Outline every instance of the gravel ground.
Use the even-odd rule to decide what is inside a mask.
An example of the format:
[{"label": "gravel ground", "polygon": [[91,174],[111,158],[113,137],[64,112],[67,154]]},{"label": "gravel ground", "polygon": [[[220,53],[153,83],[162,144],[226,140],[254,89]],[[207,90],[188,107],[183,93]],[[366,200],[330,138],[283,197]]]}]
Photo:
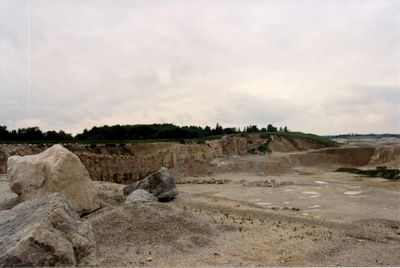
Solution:
[{"label": "gravel ground", "polygon": [[[100,252],[103,257],[102,265],[109,266],[400,266],[400,236],[399,221],[395,219],[375,218],[373,213],[369,219],[363,217],[334,219],[329,217],[318,218],[304,214],[303,210],[298,211],[282,207],[273,207],[269,208],[243,198],[248,193],[232,198],[223,195],[231,192],[233,187],[241,187],[243,191],[249,191],[250,187],[235,183],[235,177],[229,174],[222,175],[233,181],[223,185],[208,185],[206,192],[206,185],[179,185],[180,195],[174,201],[167,203],[155,203],[126,206],[116,204],[93,213],[86,218],[93,223],[99,244]],[[271,187],[257,187],[257,189],[271,190]],[[257,178],[249,176],[249,181]],[[216,190],[215,186],[222,187]]]}]

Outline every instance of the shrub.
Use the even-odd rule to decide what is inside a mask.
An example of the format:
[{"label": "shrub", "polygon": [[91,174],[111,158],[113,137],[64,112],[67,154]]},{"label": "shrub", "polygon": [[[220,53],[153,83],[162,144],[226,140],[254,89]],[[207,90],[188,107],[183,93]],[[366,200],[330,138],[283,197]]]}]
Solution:
[{"label": "shrub", "polygon": [[336,172],[346,172],[350,173],[363,175],[369,177],[380,177],[392,180],[396,180],[398,179],[400,174],[400,170],[396,169],[389,169],[385,167],[384,170],[382,167],[378,167],[375,169],[365,170],[354,168],[342,168],[337,168]]},{"label": "shrub", "polygon": [[261,144],[258,148],[258,151],[262,153],[266,153],[269,152],[267,153],[271,152],[269,148],[268,149],[268,144],[266,143]]}]

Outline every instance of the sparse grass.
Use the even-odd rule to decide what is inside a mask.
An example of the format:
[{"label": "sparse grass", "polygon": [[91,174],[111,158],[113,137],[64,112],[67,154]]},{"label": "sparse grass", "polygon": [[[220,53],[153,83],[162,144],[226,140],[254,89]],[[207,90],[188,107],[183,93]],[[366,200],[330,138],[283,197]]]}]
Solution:
[{"label": "sparse grass", "polygon": [[147,140],[79,140],[74,142],[74,143],[81,144],[134,144],[147,143],[166,142],[172,142],[179,143],[180,141],[180,139],[151,139]]},{"label": "sparse grass", "polygon": [[206,141],[216,140],[220,139],[224,136],[226,135],[213,135],[215,136],[210,136],[194,139],[187,139],[188,143],[206,144]]},{"label": "sparse grass", "polygon": [[350,173],[363,175],[367,177],[380,177],[391,180],[397,180],[400,174],[400,170],[396,169],[391,169],[384,167],[378,167],[375,169],[365,170],[354,168],[347,168],[343,167],[337,169],[336,172],[346,172]]},{"label": "sparse grass", "polygon": [[261,135],[259,136],[264,139],[271,139],[269,138],[273,135],[280,137],[283,137],[289,140],[296,139],[301,139],[310,141],[318,143],[326,147],[334,147],[338,146],[338,143],[326,137],[308,133],[296,132],[267,132],[259,134]]},{"label": "sparse grass", "polygon": [[294,138],[309,140],[316,142],[323,145],[327,147],[333,147],[338,146],[338,143],[337,143],[330,139],[329,138],[313,134],[308,133],[296,132],[282,132],[283,136]]},{"label": "sparse grass", "polygon": [[251,135],[248,133],[242,133],[238,134],[233,134],[236,135],[240,135],[238,136],[243,137],[247,139],[251,139]]}]

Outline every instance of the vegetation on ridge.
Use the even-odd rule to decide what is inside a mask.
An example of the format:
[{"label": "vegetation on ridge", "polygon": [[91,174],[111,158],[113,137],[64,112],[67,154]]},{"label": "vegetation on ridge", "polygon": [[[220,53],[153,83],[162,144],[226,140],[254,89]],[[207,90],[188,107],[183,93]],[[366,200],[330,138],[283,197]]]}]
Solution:
[{"label": "vegetation on ridge", "polygon": [[[260,133],[265,139],[269,140],[270,135],[276,135],[284,137],[290,140],[295,138],[310,140],[328,146],[335,146],[336,143],[327,138],[312,134],[307,134],[299,132],[290,132],[286,126],[278,128],[270,124],[260,129],[255,125],[250,125],[241,130],[240,128],[230,127],[225,128],[218,124],[213,128],[208,126],[204,127],[196,126],[177,126],[173,124],[139,124],[135,125],[119,125],[95,127],[89,130],[85,129],[82,133],[77,134],[75,137],[62,131],[51,131],[43,132],[37,127],[23,128],[16,130],[8,131],[6,126],[0,126],[0,142],[7,143],[23,143],[27,142],[34,143],[53,143],[60,142],[67,143],[71,142],[86,143],[110,143],[121,142],[125,143],[140,142],[169,141],[178,141],[185,142],[185,140],[191,140],[198,143],[203,143],[207,140],[218,139],[225,135],[239,135],[244,136],[254,133]],[[261,151],[266,152],[267,149],[262,146]]]},{"label": "vegetation on ridge", "polygon": [[395,180],[399,179],[400,174],[400,170],[396,169],[390,169],[384,166],[380,166],[375,169],[363,170],[364,169],[350,168],[342,167],[337,169],[336,172],[346,172],[350,173],[363,175],[369,177],[380,177],[385,178],[391,180]]},{"label": "vegetation on ridge", "polygon": [[280,137],[283,137],[290,141],[294,139],[301,139],[315,142],[316,143],[324,145],[326,147],[334,147],[338,145],[336,142],[326,137],[313,134],[300,132],[292,132],[286,131],[288,132],[266,132],[261,134],[261,138],[267,139],[270,140],[270,136],[273,135]]}]

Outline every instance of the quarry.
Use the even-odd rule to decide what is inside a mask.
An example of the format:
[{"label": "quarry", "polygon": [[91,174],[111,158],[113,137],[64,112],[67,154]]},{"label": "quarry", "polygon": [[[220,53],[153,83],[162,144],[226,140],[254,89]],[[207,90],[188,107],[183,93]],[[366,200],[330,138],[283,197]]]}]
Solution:
[{"label": "quarry", "polygon": [[398,171],[392,178],[372,177],[346,172],[336,172],[340,168],[356,168],[362,170],[383,169],[400,169],[400,138],[373,140],[341,140],[334,146],[330,147],[312,140],[271,135],[267,139],[260,134],[232,135],[203,142],[176,143],[172,142],[87,144],[0,144],[0,232],[3,242],[0,242],[0,266],[259,266],[400,266],[400,183]]},{"label": "quarry", "polygon": [[400,267],[400,0],[341,1],[337,0],[192,1],[68,0],[0,0],[0,267]]}]

